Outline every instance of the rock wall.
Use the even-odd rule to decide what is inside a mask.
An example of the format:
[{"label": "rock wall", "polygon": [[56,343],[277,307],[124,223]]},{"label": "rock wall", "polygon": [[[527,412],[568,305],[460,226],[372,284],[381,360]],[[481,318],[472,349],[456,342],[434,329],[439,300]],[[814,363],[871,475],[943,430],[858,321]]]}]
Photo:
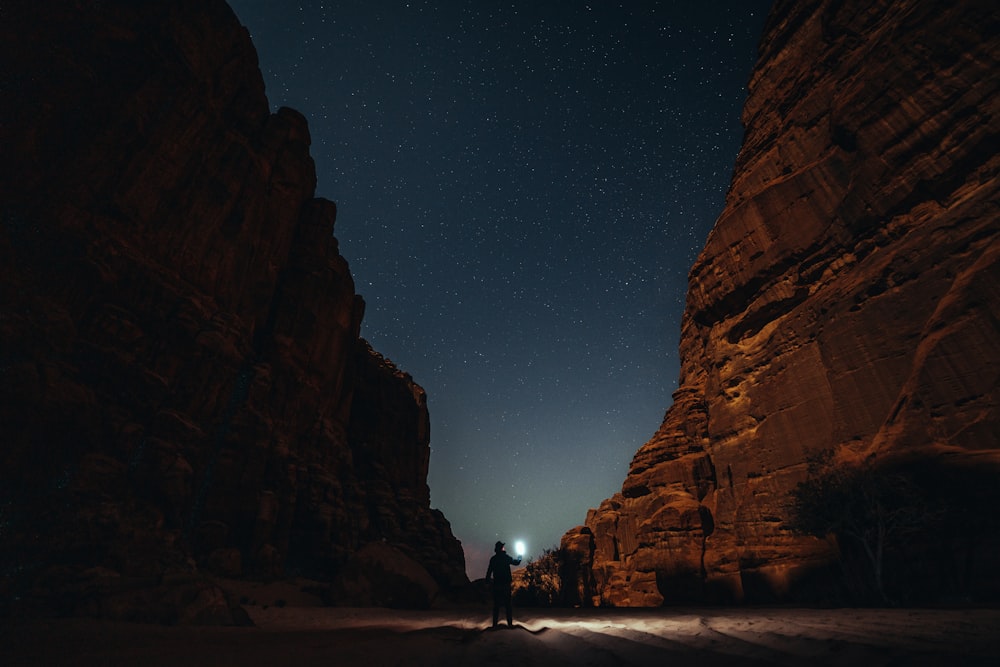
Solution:
[{"label": "rock wall", "polygon": [[682,367],[678,390],[659,430],[635,455],[621,492],[589,512],[585,525],[568,532],[562,543],[587,567],[566,586],[587,603],[643,606],[691,600],[769,600],[811,596],[811,577],[835,558],[836,544],[791,532],[789,492],[806,476],[806,460],[819,453],[910,466],[969,529],[925,536],[922,550],[898,556],[903,588],[938,596],[1000,593],[994,568],[1000,546],[989,530],[1000,458],[1000,93],[1000,15],[990,2],[779,0],[769,15],[743,116],[746,132],[725,207],[690,273],[680,348]]},{"label": "rock wall", "polygon": [[306,119],[289,108],[270,113],[250,36],[222,0],[81,3],[52,0],[43,12],[26,2],[3,8],[0,26],[5,101],[0,131],[2,187],[0,355],[0,542],[0,591],[7,599],[66,595],[61,607],[72,613],[93,580],[135,581],[206,570],[230,576],[300,575],[333,580],[367,542],[386,543],[445,586],[465,582],[463,553],[442,513],[430,509],[426,480],[429,452],[428,414],[423,390],[358,338],[364,308],[333,234],[335,204],[313,197],[316,180]]}]

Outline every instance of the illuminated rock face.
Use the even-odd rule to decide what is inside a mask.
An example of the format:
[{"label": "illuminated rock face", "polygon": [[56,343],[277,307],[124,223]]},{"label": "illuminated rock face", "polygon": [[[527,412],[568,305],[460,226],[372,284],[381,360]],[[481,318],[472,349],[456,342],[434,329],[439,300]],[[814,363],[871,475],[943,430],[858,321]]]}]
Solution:
[{"label": "illuminated rock face", "polygon": [[[806,457],[829,449],[932,469],[958,488],[990,494],[1000,468],[1000,176],[999,18],[991,2],[855,1],[777,2],[769,17],[744,112],[746,134],[724,210],[691,272],[680,347],[682,366],[678,392],[658,432],[636,453],[621,492],[588,514],[585,528],[570,531],[563,542],[592,567],[576,587],[589,588],[595,602],[614,605],[655,605],[686,600],[761,600],[809,595],[799,586],[807,572],[832,559],[832,545],[789,532],[789,491],[804,478]],[[966,567],[945,573],[971,587],[996,583],[996,573]],[[995,563],[997,542],[988,534],[974,558]],[[986,515],[987,505],[967,509]]]},{"label": "illuminated rock face", "polygon": [[384,541],[428,570],[440,586],[465,582],[463,552],[441,513],[431,509],[426,481],[429,453],[428,415],[423,390],[358,338],[364,307],[333,235],[335,205],[314,197],[315,175],[305,118],[288,108],[271,115],[250,38],[223,1],[158,2],[47,3],[47,9],[9,8],[1,26],[7,96],[1,128],[3,201],[0,260],[3,315],[0,319],[2,452],[0,491],[4,571],[1,587],[34,586],[41,579],[75,584],[89,566],[114,575],[157,577],[199,566],[235,576],[291,573],[331,579],[363,544]]}]

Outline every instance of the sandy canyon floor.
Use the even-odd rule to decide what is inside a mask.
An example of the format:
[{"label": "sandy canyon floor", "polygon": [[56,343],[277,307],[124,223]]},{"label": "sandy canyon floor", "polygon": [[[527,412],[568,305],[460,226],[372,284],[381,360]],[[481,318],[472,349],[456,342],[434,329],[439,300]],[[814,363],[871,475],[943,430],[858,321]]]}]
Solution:
[{"label": "sandy canyon floor", "polygon": [[370,667],[385,665],[703,665],[846,665],[857,667],[876,665],[1000,665],[1000,609],[935,610],[921,609],[807,609],[795,608],[516,610],[514,628],[489,628],[489,608],[419,612],[371,609],[248,606],[256,628],[172,627],[74,619],[5,623],[0,631],[0,654],[4,665],[247,665],[363,665]]}]

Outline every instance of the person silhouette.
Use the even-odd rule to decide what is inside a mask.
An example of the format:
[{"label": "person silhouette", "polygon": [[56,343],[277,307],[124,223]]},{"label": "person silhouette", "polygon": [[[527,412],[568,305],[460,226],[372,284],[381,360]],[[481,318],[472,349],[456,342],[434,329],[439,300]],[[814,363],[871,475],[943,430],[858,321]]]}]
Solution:
[{"label": "person silhouette", "polygon": [[511,591],[512,577],[510,565],[520,565],[522,557],[512,558],[506,553],[504,543],[498,540],[495,545],[495,554],[491,557],[485,579],[492,583],[493,603],[493,628],[497,627],[498,623],[500,606],[505,605],[507,624],[512,628],[512,608]]}]

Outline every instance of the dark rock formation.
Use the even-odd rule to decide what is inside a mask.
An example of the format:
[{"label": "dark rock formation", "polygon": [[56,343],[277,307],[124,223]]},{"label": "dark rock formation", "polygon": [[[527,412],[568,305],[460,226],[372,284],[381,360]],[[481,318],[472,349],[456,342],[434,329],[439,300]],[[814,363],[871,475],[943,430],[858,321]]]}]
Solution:
[{"label": "dark rock formation", "polygon": [[380,606],[394,608],[429,608],[439,594],[439,586],[424,567],[390,545],[378,543],[370,543],[354,554],[340,573],[332,588],[332,595],[340,604],[362,607]]},{"label": "dark rock formation", "polygon": [[687,600],[768,600],[810,595],[808,575],[834,558],[835,545],[789,531],[789,493],[805,476],[808,457],[833,450],[839,460],[866,459],[907,470],[950,518],[907,554],[892,554],[896,589],[918,597],[1000,593],[993,563],[1000,551],[993,527],[1000,467],[1000,82],[1000,16],[991,2],[780,0],[770,13],[744,112],[746,133],[725,207],[691,273],[680,347],[682,366],[678,390],[659,430],[636,454],[621,492],[588,514],[585,528],[570,531],[562,543],[592,567],[574,582],[580,594],[601,605],[655,605]]},{"label": "dark rock formation", "polygon": [[423,390],[358,338],[364,307],[333,235],[335,204],[314,198],[315,176],[305,119],[288,108],[271,115],[250,37],[222,0],[80,3],[54,0],[41,9],[25,2],[3,7],[0,36],[4,101],[0,135],[2,175],[0,381],[0,598],[45,600],[66,612],[99,610],[101,582],[162,582],[173,575],[210,570],[228,576],[274,577],[284,573],[333,580],[355,552],[370,542],[386,543],[430,573],[439,587],[465,582],[463,553],[442,514],[430,508],[426,480],[429,452],[428,418]]}]

